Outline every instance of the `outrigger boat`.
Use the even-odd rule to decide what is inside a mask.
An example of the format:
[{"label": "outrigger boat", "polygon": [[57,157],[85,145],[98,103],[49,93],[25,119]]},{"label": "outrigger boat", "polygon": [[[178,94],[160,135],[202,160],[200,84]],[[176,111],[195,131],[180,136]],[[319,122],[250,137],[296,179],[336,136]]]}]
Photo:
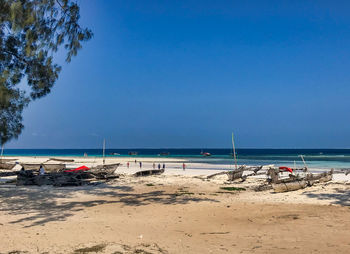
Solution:
[{"label": "outrigger boat", "polygon": [[15,163],[0,163],[0,169],[9,170],[13,169],[16,165]]},{"label": "outrigger boat", "polygon": [[42,165],[44,167],[45,171],[50,172],[56,172],[61,171],[65,169],[66,169],[66,164],[46,164],[44,163],[38,164],[20,163],[21,166],[24,167],[25,170],[39,170],[40,166]]}]

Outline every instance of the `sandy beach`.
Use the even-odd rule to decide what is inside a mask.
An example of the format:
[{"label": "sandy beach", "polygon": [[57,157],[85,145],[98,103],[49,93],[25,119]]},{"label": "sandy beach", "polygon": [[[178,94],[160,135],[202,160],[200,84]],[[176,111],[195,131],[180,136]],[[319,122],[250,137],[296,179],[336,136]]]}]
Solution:
[{"label": "sandy beach", "polygon": [[[106,163],[122,162],[116,173],[121,174],[121,178],[93,186],[69,187],[0,185],[0,227],[2,235],[0,239],[0,253],[350,253],[350,175],[336,174],[331,182],[323,183],[301,190],[284,193],[275,193],[271,190],[257,192],[253,190],[253,186],[266,181],[262,178],[249,178],[244,182],[228,182],[225,176],[207,180],[206,176],[224,169],[230,169],[231,165],[215,165],[203,163],[186,164],[186,170],[181,169],[184,160],[163,158],[136,158],[143,163],[142,169],[152,169],[153,163],[166,163],[165,173],[161,175],[135,178],[131,175],[140,169],[134,158],[107,159]],[[66,165],[72,167],[84,165],[91,166],[102,162],[102,158],[74,158],[76,162]],[[19,162],[46,162],[46,157],[19,157]],[[241,191],[228,191],[222,187],[238,187]],[[125,166],[129,160],[130,167]]]}]

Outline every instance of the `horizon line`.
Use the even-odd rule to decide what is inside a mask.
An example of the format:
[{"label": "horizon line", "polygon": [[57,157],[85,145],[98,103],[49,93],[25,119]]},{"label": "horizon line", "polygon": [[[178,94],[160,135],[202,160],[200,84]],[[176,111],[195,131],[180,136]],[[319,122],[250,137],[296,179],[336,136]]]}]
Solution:
[{"label": "horizon line", "polygon": [[[135,148],[106,148],[106,150],[114,150],[112,149],[119,150],[134,150],[143,149],[141,150],[147,149],[152,150],[156,149],[158,150],[165,149],[163,150],[170,149],[185,149],[189,150],[192,149],[205,150],[226,149],[232,149],[232,147],[214,148],[207,148],[209,147],[203,148],[199,147],[193,148],[173,148],[169,147],[163,148],[165,147],[149,148],[145,148],[137,147]],[[85,150],[83,149],[90,150],[101,150],[104,148],[4,148],[4,152],[6,150],[79,150]],[[341,149],[350,150],[350,148],[339,147],[337,148],[327,148],[323,147],[319,148],[295,148],[297,147],[289,148],[284,147],[270,148],[249,147],[240,147],[235,149],[269,149],[273,150],[282,149],[288,149],[292,150],[303,149],[307,150],[316,149],[325,149],[332,150]]]}]

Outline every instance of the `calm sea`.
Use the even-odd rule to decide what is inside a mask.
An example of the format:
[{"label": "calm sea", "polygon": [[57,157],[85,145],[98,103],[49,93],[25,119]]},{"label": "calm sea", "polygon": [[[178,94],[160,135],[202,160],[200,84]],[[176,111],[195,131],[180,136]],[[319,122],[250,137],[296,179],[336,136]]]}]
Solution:
[{"label": "calm sea", "polygon": [[[309,167],[326,168],[350,168],[350,149],[236,149],[238,164],[255,165],[273,164],[280,165],[292,166],[295,162],[298,167],[303,165],[300,155],[303,155],[306,162]],[[138,154],[133,157],[157,157],[182,158],[186,159],[192,162],[201,162],[217,164],[229,164],[233,163],[232,153],[232,149],[106,149],[106,157],[119,157],[128,156],[129,152],[135,152]],[[12,156],[84,156],[84,152],[89,156],[97,157],[102,156],[102,149],[6,149],[3,155]],[[201,155],[201,151],[210,153],[212,155],[208,157]]]}]

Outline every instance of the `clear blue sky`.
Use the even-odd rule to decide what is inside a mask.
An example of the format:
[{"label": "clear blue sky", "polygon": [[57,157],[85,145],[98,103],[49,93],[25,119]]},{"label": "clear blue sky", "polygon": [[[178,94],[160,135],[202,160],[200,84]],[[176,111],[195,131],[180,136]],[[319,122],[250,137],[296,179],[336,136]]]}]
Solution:
[{"label": "clear blue sky", "polygon": [[10,143],[7,148],[99,148],[105,136],[109,148],[156,147],[230,147],[231,132],[235,131],[237,147],[278,148],[325,148],[350,147],[350,14],[350,2],[346,1],[155,1],[128,1],[91,0],[80,1],[82,24],[91,28],[95,34],[93,39],[86,44],[78,56],[68,65],[62,62],[63,55],[57,60],[63,64],[63,70],[55,87],[50,95],[30,105],[25,111],[25,130],[18,140]]}]

